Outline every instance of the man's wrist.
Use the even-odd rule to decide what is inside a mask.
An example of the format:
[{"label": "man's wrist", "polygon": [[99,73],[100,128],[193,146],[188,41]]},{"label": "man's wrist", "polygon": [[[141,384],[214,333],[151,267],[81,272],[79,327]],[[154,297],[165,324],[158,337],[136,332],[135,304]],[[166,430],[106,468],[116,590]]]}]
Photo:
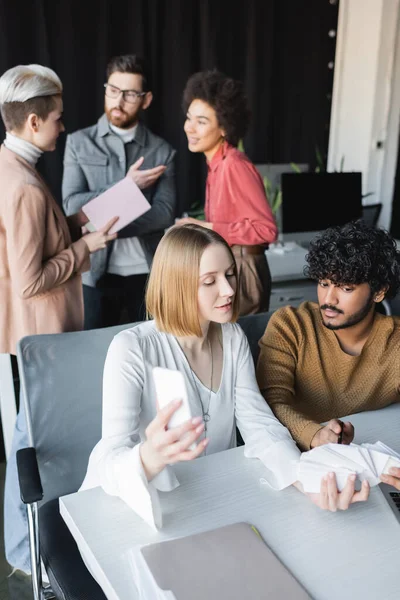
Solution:
[{"label": "man's wrist", "polygon": [[319,434],[320,429],[312,438],[310,444],[310,449],[312,449],[320,445],[319,440],[318,442]]},{"label": "man's wrist", "polygon": [[[315,446],[316,437],[319,432],[325,427],[319,423],[312,421],[311,420],[301,432],[300,438],[298,442],[301,449],[307,451],[313,448],[313,443]],[[322,442],[318,442],[319,445]]]},{"label": "man's wrist", "polygon": [[77,226],[82,227],[86,224],[89,220],[85,213],[84,213],[81,208],[78,212],[73,215],[74,218],[77,225]]}]

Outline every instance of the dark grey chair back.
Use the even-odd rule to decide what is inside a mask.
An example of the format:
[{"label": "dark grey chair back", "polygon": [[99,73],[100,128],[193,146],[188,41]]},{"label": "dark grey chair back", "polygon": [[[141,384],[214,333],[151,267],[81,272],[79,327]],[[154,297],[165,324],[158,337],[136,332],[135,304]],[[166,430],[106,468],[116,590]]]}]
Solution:
[{"label": "dark grey chair back", "polygon": [[84,479],[90,453],[101,436],[102,400],[102,375],[107,350],[114,336],[120,331],[133,325],[126,325],[89,331],[48,335],[27,336],[18,343],[17,354],[23,399],[27,417],[29,443],[36,448],[44,495],[43,503],[60,496],[74,492],[78,489]]},{"label": "dark grey chair back", "polygon": [[259,353],[259,347],[258,343],[264,333],[270,318],[274,311],[271,311],[262,313],[240,317],[238,322],[246,334],[255,365],[257,364]]}]

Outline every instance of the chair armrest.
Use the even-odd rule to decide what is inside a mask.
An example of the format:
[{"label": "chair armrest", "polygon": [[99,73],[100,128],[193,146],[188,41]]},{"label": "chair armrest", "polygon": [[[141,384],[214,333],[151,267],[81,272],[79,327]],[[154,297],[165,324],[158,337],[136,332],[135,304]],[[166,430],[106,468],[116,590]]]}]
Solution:
[{"label": "chair armrest", "polygon": [[18,450],[16,454],[18,475],[21,499],[24,504],[31,504],[42,500],[43,496],[43,491],[38,466],[35,448],[30,447]]}]

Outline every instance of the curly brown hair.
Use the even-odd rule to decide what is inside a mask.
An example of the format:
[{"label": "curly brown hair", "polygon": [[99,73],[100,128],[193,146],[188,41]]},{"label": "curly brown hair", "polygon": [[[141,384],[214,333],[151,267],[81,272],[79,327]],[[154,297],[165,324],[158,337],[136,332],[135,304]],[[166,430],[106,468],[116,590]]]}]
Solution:
[{"label": "curly brown hair", "polygon": [[216,70],[198,72],[191,76],[187,82],[183,95],[182,107],[186,115],[191,102],[197,99],[204,101],[215,110],[218,123],[225,131],[226,140],[233,146],[237,146],[239,142],[244,136],[247,130],[250,119],[250,112],[246,95],[245,95],[243,83],[233,79]]}]

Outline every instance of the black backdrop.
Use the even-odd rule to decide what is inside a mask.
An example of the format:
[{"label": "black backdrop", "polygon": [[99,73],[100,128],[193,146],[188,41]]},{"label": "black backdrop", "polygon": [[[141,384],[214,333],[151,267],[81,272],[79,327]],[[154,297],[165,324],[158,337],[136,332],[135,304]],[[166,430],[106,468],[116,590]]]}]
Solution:
[{"label": "black backdrop", "polygon": [[399,147],[397,159],[397,166],[395,178],[395,184],[394,189],[392,210],[391,229],[391,233],[396,239],[400,239],[400,138],[399,141]]},{"label": "black backdrop", "polygon": [[[64,121],[68,132],[93,124],[102,113],[104,72],[107,61],[112,55],[135,52],[145,55],[150,63],[155,99],[146,117],[147,125],[178,149],[178,174],[179,214],[195,201],[203,197],[205,170],[203,157],[192,155],[188,152],[182,128],[181,94],[188,76],[197,70],[216,67],[245,82],[253,114],[251,127],[245,141],[246,152],[255,163],[302,161],[314,165],[316,145],[324,155],[327,151],[333,71],[328,65],[334,58],[336,40],[327,33],[337,27],[338,3],[333,0],[250,0],[239,2],[216,0],[98,0],[91,2],[79,0],[0,0],[0,73],[17,64],[40,63],[55,69],[64,83]],[[42,157],[39,167],[59,200],[65,136],[61,136],[56,152]]]}]

